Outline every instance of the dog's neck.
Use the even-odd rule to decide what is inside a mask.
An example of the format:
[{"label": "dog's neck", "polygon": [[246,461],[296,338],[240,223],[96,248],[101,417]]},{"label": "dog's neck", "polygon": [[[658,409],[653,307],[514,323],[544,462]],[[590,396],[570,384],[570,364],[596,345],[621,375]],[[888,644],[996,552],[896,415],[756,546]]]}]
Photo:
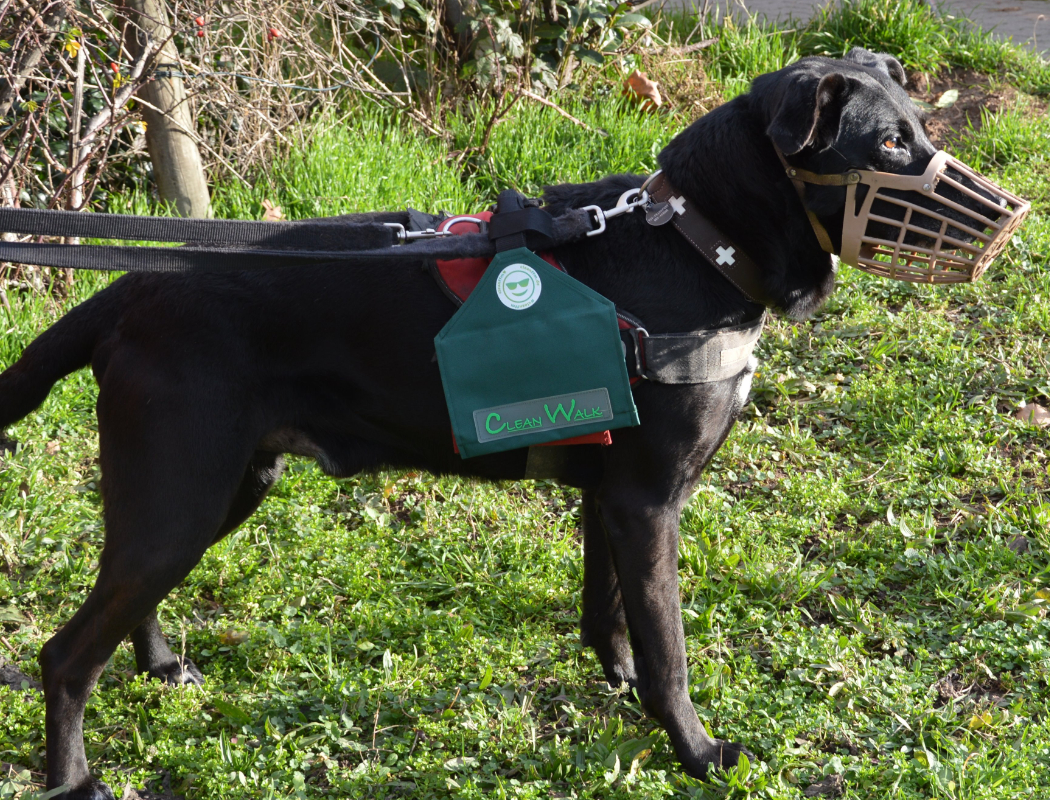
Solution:
[{"label": "dog's neck", "polygon": [[673,185],[686,194],[699,210],[762,267],[767,290],[784,313],[793,318],[803,318],[814,312],[830,294],[834,281],[833,259],[820,248],[803,208],[772,147],[758,114],[752,111],[749,95],[743,95],[702,117],[673,139],[659,155],[659,164]]}]

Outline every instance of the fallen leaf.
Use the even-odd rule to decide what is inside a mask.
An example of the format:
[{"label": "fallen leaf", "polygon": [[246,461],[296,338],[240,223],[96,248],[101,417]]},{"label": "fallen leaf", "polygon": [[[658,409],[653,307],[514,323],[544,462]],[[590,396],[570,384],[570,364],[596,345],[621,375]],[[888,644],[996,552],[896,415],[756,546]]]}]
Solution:
[{"label": "fallen leaf", "polygon": [[55,441],[48,442],[45,448],[45,452],[49,455],[54,455],[59,452],[60,448],[60,444],[57,440]]},{"label": "fallen leaf", "polygon": [[957,89],[949,89],[942,94],[937,100],[934,105],[936,109],[943,109],[951,107],[958,100],[959,92]]},{"label": "fallen leaf", "polygon": [[282,208],[268,199],[265,199],[261,202],[264,208],[263,221],[279,221],[284,219],[284,214]]},{"label": "fallen leaf", "polygon": [[1050,425],[1050,411],[1041,405],[1034,403],[1027,403],[1015,412],[1015,417],[1024,422],[1041,427],[1045,427]]},{"label": "fallen leaf", "polygon": [[0,622],[5,622],[17,624],[23,624],[29,621],[15,605],[0,606]]},{"label": "fallen leaf", "polygon": [[453,770],[472,767],[477,763],[477,759],[474,757],[456,757],[443,762],[446,769]]},{"label": "fallen leaf", "polygon": [[1015,534],[1007,543],[1008,548],[1016,554],[1020,555],[1026,553],[1030,548],[1029,540],[1021,534]]},{"label": "fallen leaf", "polygon": [[23,672],[12,664],[4,664],[0,666],[0,686],[7,686],[13,691],[23,691],[34,690],[39,691],[43,688],[40,683]]},{"label": "fallen leaf", "polygon": [[249,634],[247,631],[230,628],[220,633],[218,637],[220,642],[224,645],[231,646],[238,645],[245,642],[249,639]]},{"label": "fallen leaf", "polygon": [[657,82],[650,80],[645,73],[635,70],[626,78],[624,93],[641,102],[643,108],[654,109],[663,105]]},{"label": "fallen leaf", "polygon": [[808,797],[826,796],[835,797],[843,793],[843,775],[835,774],[829,776],[822,781],[811,785],[804,790],[803,796]]}]

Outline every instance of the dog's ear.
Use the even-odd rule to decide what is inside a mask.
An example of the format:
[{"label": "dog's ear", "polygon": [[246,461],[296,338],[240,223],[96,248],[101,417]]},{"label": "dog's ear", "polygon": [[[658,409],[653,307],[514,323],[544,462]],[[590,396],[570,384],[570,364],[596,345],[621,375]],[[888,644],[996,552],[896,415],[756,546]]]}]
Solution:
[{"label": "dog's ear", "polygon": [[907,80],[904,68],[898,60],[892,56],[884,53],[874,53],[860,47],[853,47],[842,60],[882,71],[902,87],[906,86]]},{"label": "dog's ear", "polygon": [[842,102],[849,82],[843,74],[834,72],[823,75],[818,81],[811,76],[792,82],[780,95],[780,101],[766,132],[772,141],[787,155],[795,154],[810,145],[816,144],[822,147],[833,141],[838,131]]}]

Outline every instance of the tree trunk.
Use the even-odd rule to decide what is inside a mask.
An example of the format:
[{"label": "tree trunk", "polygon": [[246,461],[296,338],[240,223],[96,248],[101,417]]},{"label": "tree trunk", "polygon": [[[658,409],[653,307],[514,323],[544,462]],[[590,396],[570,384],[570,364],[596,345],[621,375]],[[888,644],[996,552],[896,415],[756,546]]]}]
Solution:
[{"label": "tree trunk", "polygon": [[153,167],[153,174],[161,200],[173,204],[181,217],[207,217],[211,215],[208,187],[194,133],[194,123],[182,79],[174,76],[179,74],[179,55],[171,38],[172,33],[164,0],[124,0],[123,6],[130,12],[129,19],[138,26],[128,34],[128,47],[134,58],[140,53],[148,38],[163,45],[157,60],[159,75],[147,83],[138,93],[146,123],[146,143]]}]

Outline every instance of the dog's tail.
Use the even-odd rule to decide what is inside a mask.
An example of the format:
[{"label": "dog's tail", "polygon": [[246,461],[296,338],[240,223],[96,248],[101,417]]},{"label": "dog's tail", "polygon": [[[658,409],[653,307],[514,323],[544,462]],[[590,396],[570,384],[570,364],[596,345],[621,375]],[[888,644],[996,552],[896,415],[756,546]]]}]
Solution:
[{"label": "dog's tail", "polygon": [[26,416],[43,402],[52,387],[57,381],[89,363],[97,341],[115,326],[119,311],[118,296],[110,286],[74,308],[27,346],[19,360],[0,374],[0,434],[8,426]]}]

